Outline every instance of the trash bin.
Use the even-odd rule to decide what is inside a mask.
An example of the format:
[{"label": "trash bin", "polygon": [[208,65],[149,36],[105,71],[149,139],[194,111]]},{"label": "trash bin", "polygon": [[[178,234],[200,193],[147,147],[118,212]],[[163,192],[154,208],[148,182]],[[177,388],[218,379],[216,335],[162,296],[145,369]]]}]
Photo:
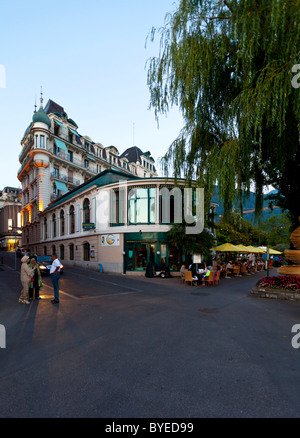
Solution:
[{"label": "trash bin", "polygon": [[101,263],[99,263],[100,271],[100,273],[103,273],[103,267]]}]

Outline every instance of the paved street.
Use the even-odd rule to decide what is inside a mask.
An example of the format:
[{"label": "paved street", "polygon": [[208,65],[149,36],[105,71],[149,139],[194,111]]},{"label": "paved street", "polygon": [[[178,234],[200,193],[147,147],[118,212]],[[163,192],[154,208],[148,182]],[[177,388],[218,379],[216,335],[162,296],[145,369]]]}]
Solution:
[{"label": "paved street", "polygon": [[102,274],[78,269],[66,270],[60,281],[60,305],[51,305],[53,294],[50,278],[46,278],[41,301],[25,306],[18,303],[20,288],[19,274],[14,271],[14,260],[6,255],[0,268],[0,323],[6,327],[6,349],[0,349],[0,417],[91,417],[114,418],[181,418],[220,417],[299,417],[300,349],[291,348],[292,326],[300,322],[300,303],[287,302],[254,298],[249,296],[250,289],[265,272],[241,278],[222,280],[220,286],[200,288],[182,285],[179,278],[163,279]]}]

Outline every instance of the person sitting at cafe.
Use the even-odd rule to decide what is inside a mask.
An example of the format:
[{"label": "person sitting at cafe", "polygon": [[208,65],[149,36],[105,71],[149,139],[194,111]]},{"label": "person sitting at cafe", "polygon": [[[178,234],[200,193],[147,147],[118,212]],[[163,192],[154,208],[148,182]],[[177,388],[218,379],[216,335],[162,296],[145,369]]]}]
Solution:
[{"label": "person sitting at cafe", "polygon": [[192,277],[196,277],[196,265],[193,263],[189,265],[189,269],[188,270],[192,272]]},{"label": "person sitting at cafe", "polygon": [[229,261],[226,266],[226,270],[229,270],[232,274],[234,270],[234,266],[233,266],[231,261]]},{"label": "person sitting at cafe", "polygon": [[205,270],[206,272],[202,274],[202,286],[205,286],[205,281],[206,277],[209,277],[210,276],[210,272],[211,272],[209,268],[210,268],[212,267],[207,268],[205,264]]},{"label": "person sitting at cafe", "polygon": [[216,285],[216,279],[218,274],[218,270],[219,271],[221,270],[221,266],[218,264],[217,264],[215,272],[213,279],[213,280]]}]

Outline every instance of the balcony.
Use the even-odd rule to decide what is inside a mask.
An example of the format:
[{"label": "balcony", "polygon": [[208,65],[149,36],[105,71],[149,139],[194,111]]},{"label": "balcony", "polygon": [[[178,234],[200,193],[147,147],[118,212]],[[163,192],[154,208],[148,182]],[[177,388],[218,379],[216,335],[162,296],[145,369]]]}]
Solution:
[{"label": "balcony", "polygon": [[52,172],[50,175],[51,180],[52,179],[55,179],[59,181],[66,182],[66,183],[74,186],[78,186],[81,184],[80,180],[76,179],[73,179],[75,178],[64,175],[60,175],[60,174],[56,172]]},{"label": "balcony", "polygon": [[21,163],[23,159],[29,151],[31,147],[34,143],[34,139],[32,134],[31,133],[28,139],[24,144],[21,153],[19,155],[19,160]]},{"label": "balcony", "polygon": [[71,156],[66,152],[62,150],[59,149],[57,150],[53,148],[49,148],[48,151],[53,154],[57,158],[62,160],[68,162],[68,164],[73,165],[76,167],[84,168],[87,172],[91,173],[96,174],[97,172],[96,166],[88,166],[86,167],[83,161],[78,159]]}]

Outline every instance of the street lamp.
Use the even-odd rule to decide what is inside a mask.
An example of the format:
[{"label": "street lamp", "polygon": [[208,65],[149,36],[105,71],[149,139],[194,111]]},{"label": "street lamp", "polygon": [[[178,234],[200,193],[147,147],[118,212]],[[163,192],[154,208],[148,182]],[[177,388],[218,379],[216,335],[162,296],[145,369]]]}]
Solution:
[{"label": "street lamp", "polygon": [[125,267],[126,258],[125,260],[126,252],[124,251],[122,252],[123,256],[123,274],[126,274],[126,265]]}]

